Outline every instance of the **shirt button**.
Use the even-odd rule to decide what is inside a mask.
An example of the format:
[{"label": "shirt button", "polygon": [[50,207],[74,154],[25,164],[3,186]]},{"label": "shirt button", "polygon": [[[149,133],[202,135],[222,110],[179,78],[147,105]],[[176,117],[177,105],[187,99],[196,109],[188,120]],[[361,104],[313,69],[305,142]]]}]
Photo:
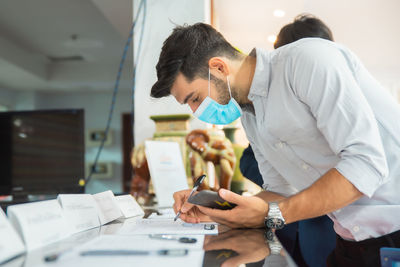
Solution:
[{"label": "shirt button", "polygon": [[304,163],[303,162],[302,167],[304,170],[308,170],[309,168],[310,167],[306,164]]},{"label": "shirt button", "polygon": [[284,147],[284,143],[282,142],[277,143],[275,144],[276,148],[282,149]]},{"label": "shirt button", "polygon": [[354,232],[358,232],[360,230],[358,226],[354,226],[353,229]]}]

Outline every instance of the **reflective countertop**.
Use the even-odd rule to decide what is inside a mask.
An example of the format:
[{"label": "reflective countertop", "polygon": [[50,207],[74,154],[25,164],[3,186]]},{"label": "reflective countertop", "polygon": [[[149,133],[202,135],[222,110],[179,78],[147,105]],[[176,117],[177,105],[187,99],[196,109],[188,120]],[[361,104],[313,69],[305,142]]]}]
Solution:
[{"label": "reflective countertop", "polygon": [[[192,251],[189,248],[187,255],[180,257],[186,257],[178,259],[179,256],[158,256],[150,255],[146,257],[140,256],[140,262],[138,256],[126,256],[117,258],[114,256],[102,256],[100,263],[95,264],[97,267],[115,265],[119,267],[124,266],[149,266],[155,264],[162,266],[188,266],[192,267],[197,266],[279,266],[297,266],[284,249],[275,235],[271,232],[265,232],[264,229],[230,229],[220,224],[218,235],[205,235],[202,250]],[[104,235],[114,235],[126,223],[131,219],[114,222],[100,227],[76,234],[68,238],[61,241],[36,250],[30,251],[1,265],[7,267],[57,266],[72,266],[61,257],[52,261],[46,261],[46,257],[54,255],[64,255],[70,253],[73,249],[98,237]],[[83,258],[77,258],[73,266],[85,266]],[[165,245],[167,249],[172,243],[168,241]]]}]

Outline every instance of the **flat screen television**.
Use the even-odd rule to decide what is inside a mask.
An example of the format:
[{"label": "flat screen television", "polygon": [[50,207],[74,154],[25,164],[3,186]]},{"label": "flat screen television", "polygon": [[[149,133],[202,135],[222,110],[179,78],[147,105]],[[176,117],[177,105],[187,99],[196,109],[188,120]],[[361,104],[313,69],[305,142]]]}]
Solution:
[{"label": "flat screen television", "polygon": [[40,110],[30,111],[0,112],[0,195],[26,196],[31,195],[52,195],[62,193],[76,193],[83,192],[84,188],[79,185],[79,180],[84,177],[84,109],[66,109],[64,110]]}]

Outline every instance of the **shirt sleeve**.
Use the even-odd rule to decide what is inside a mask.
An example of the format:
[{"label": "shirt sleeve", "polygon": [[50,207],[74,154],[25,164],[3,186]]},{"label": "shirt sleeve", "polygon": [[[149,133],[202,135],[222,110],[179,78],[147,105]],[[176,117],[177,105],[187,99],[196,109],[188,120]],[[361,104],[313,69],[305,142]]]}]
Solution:
[{"label": "shirt sleeve", "polygon": [[258,166],[264,182],[262,186],[264,190],[272,192],[277,193],[283,196],[288,197],[298,192],[298,191],[285,180],[262,155],[255,144],[251,144],[255,157],[258,163]]},{"label": "shirt sleeve", "polygon": [[307,46],[297,47],[297,51],[292,58],[291,85],[294,92],[303,103],[309,107],[310,113],[314,116],[318,128],[324,136],[335,154],[339,156],[340,160],[335,168],[345,177],[361,192],[370,198],[379,186],[384,183],[388,173],[387,163],[376,119],[364,95],[355,78],[351,64],[342,51],[328,42],[309,42]]}]

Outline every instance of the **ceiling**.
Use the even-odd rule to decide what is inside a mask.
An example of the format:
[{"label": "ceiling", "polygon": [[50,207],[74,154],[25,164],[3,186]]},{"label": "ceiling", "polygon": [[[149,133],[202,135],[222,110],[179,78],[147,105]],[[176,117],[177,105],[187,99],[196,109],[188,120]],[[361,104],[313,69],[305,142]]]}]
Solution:
[{"label": "ceiling", "polygon": [[[386,86],[400,88],[400,14],[400,0],[337,0],[333,1],[329,0],[214,0],[216,26],[230,42],[247,53],[255,46],[273,49],[272,43],[268,41],[268,35],[277,35],[281,27],[293,21],[294,17],[303,12],[310,13],[322,19],[332,30],[335,41],[344,44],[359,56],[369,70],[383,82]],[[285,17],[275,17],[272,12],[276,9],[280,9],[286,12]]]},{"label": "ceiling", "polygon": [[[104,90],[112,88],[118,68],[123,49],[130,30],[132,19],[132,0],[111,1],[107,0],[44,0],[26,1],[2,0],[0,11],[0,88],[31,90],[60,90],[83,89]],[[122,83],[123,87],[130,87],[129,74],[132,68],[131,52],[127,61]]]},{"label": "ceiling", "polygon": [[[109,90],[113,87],[124,45],[128,36],[132,20],[132,0],[38,0],[32,1],[10,0],[1,0],[0,5],[0,88],[23,90]],[[388,84],[400,87],[400,49],[398,49],[400,42],[400,17],[398,13],[400,6],[399,0],[282,0],[213,0],[215,25],[234,45],[247,52],[256,46],[272,49],[272,44],[267,39],[269,35],[277,34],[282,26],[292,21],[295,16],[304,12],[312,13],[322,19],[332,29],[335,40],[348,46],[359,56],[366,66]],[[121,83],[121,89],[129,89],[131,85],[132,57],[130,48]],[[284,17],[273,17],[274,9],[282,9],[286,13]],[[164,0],[151,0],[153,4]]]}]

